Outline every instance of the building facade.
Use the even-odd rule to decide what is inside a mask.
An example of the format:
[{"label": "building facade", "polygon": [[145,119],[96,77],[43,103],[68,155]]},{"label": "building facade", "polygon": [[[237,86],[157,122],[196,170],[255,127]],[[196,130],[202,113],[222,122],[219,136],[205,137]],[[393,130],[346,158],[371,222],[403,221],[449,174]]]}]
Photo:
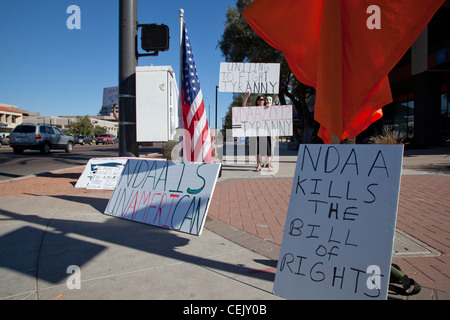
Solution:
[{"label": "building facade", "polygon": [[[24,118],[23,122],[30,123],[41,123],[53,125],[61,129],[67,129],[71,128],[71,123],[77,121],[81,116],[29,116]],[[87,116],[90,120],[94,127],[99,126],[106,128],[106,133],[112,134],[116,137],[118,134],[118,122],[112,119],[102,119],[101,117],[91,116]]]},{"label": "building facade", "polygon": [[[53,125],[63,130],[71,128],[72,123],[78,120],[81,116],[42,116],[38,113],[31,113],[27,111],[19,109],[17,106],[0,103],[0,134],[6,136],[18,125],[25,123],[41,123]],[[118,136],[118,122],[111,116],[88,116],[93,126],[100,126],[106,128],[106,132]]]},{"label": "building facade", "polygon": [[[105,106],[102,106],[98,114],[96,115],[100,116],[111,117],[113,116],[113,105],[109,105]],[[116,111],[117,115],[119,112],[118,107],[116,104]]]},{"label": "building facade", "polygon": [[374,124],[374,128],[382,126],[390,128],[400,137],[418,146],[432,147],[442,145],[450,140],[450,120],[449,116],[450,108],[449,96],[450,90],[450,1],[447,0],[434,16],[428,25],[413,45],[389,74],[393,102],[383,108],[384,117]]},{"label": "building facade", "polygon": [[18,109],[17,106],[10,105],[6,104],[0,104],[0,132],[4,133],[8,133],[12,131],[15,127],[23,122],[23,118],[24,114],[28,116],[28,112],[23,110]]}]

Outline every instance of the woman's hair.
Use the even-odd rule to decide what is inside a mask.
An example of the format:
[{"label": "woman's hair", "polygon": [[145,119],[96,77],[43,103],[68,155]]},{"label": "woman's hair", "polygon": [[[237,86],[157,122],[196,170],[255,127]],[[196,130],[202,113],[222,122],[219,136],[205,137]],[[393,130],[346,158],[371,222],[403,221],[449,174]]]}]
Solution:
[{"label": "woman's hair", "polygon": [[265,104],[265,97],[262,95],[258,95],[260,96],[257,96],[255,101],[255,105],[257,105],[257,101],[261,99],[262,100],[263,100]]}]

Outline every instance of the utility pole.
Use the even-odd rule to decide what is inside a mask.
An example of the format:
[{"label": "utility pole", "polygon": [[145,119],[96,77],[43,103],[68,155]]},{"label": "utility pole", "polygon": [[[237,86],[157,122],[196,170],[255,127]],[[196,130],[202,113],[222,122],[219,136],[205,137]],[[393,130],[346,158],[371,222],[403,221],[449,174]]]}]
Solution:
[{"label": "utility pole", "polygon": [[119,156],[139,157],[139,148],[136,137],[136,76],[135,72],[137,64],[137,0],[119,0]]},{"label": "utility pole", "polygon": [[215,102],[215,128],[217,131],[217,102],[218,92],[219,86],[216,86]]}]

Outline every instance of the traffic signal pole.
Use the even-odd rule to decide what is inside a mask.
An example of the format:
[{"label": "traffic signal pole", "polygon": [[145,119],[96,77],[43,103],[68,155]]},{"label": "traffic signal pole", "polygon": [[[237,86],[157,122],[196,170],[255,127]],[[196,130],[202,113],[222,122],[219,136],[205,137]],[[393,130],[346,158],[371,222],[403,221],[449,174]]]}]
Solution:
[{"label": "traffic signal pole", "polygon": [[139,148],[136,135],[136,82],[137,50],[137,0],[119,0],[119,156],[135,157],[139,157]]}]

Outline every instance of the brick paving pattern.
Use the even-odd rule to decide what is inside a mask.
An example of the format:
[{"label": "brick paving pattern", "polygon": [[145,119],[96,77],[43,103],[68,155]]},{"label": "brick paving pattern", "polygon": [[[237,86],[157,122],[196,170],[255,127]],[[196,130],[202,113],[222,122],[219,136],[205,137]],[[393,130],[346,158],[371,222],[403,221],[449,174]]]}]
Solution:
[{"label": "brick paving pattern", "polygon": [[[440,252],[440,256],[395,257],[392,263],[397,263],[407,275],[424,287],[450,293],[450,238],[449,234],[450,226],[450,177],[429,175],[402,176],[397,221],[397,228]],[[241,179],[229,180],[217,185],[211,203],[209,215],[234,227],[277,245],[281,245],[285,220],[288,209],[293,178],[261,178],[259,179]]]}]

